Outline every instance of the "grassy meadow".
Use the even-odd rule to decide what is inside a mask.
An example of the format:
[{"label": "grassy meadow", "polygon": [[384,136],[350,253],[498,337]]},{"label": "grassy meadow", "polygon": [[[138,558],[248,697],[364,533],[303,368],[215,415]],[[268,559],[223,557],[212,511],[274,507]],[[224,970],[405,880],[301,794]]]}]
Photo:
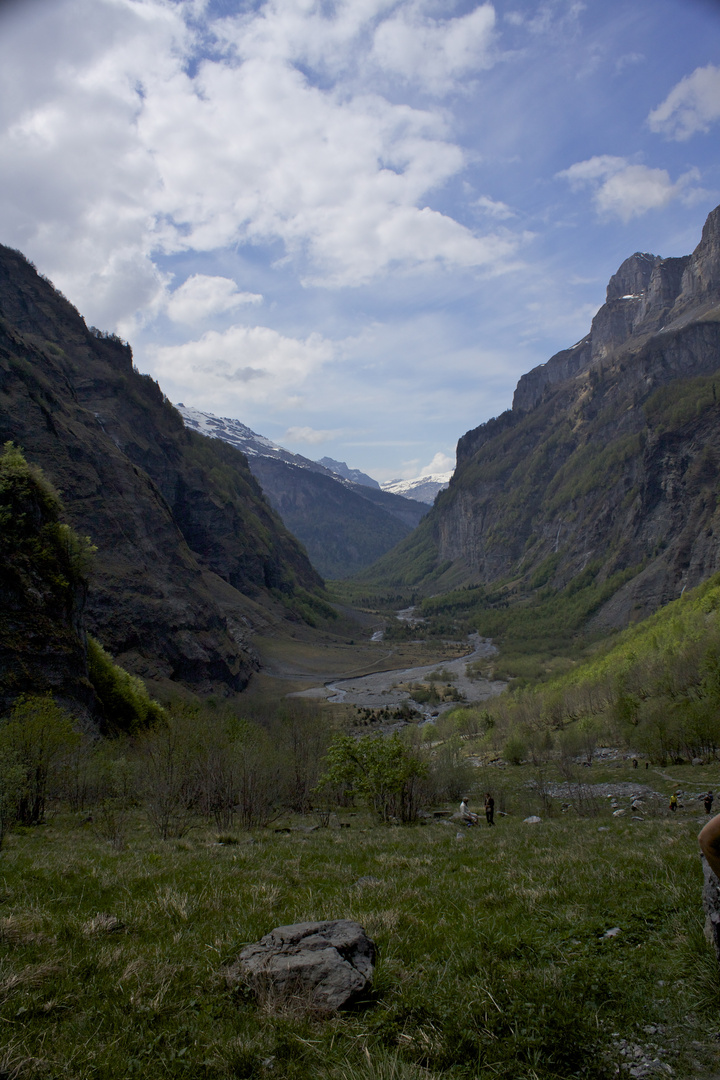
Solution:
[{"label": "grassy meadow", "polygon": [[[121,1077],[244,1078],[284,1077],[295,1080],[469,1080],[475,1078],[526,1080],[647,1076],[710,1077],[720,1072],[719,971],[703,932],[700,865],[696,837],[702,815],[694,795],[718,778],[713,767],[635,770],[621,760],[585,770],[587,783],[645,783],[664,797],[646,801],[639,821],[631,814],[627,795],[616,800],[627,813],[613,818],[604,787],[585,818],[562,810],[560,797],[541,807],[534,767],[481,767],[474,799],[491,787],[500,810],[496,827],[466,827],[430,816],[411,826],[380,826],[361,809],[339,809],[325,828],[312,815],[278,818],[264,829],[218,831],[199,818],[182,838],[160,840],[140,804],[128,809],[110,830],[102,814],[55,809],[42,826],[13,829],[0,855],[0,1077],[110,1080]],[[225,979],[224,972],[243,946],[283,923],[341,917],[359,920],[379,947],[373,994],[331,1019],[268,1008]],[[687,790],[684,809],[670,816],[665,795],[680,785]],[[522,819],[539,811],[544,821],[533,826]]]}]

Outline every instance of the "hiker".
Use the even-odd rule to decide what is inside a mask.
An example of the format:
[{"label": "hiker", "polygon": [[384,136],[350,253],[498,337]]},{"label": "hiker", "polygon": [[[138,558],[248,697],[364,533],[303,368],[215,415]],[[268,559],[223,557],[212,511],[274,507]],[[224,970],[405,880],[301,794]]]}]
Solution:
[{"label": "hiker", "polygon": [[710,814],[712,810],[712,806],[714,799],[713,793],[709,790],[705,796],[703,800],[706,813]]},{"label": "hiker", "polygon": [[638,760],[635,758],[632,759],[633,768],[636,769],[638,768]]},{"label": "hiker", "polygon": [[489,826],[494,826],[494,800],[491,794],[487,793],[484,801],[486,820]]},{"label": "hiker", "polygon": [[698,837],[699,844],[702,852],[706,859],[708,864],[716,876],[720,879],[720,813],[711,819],[703,828]]},{"label": "hiker", "polygon": [[673,793],[670,798],[669,805],[670,810],[673,812],[677,811],[678,801],[677,794]]},{"label": "hiker", "polygon": [[465,821],[469,824],[477,825],[478,821],[478,816],[469,810],[467,797],[464,797],[461,802],[460,807],[460,813]]}]

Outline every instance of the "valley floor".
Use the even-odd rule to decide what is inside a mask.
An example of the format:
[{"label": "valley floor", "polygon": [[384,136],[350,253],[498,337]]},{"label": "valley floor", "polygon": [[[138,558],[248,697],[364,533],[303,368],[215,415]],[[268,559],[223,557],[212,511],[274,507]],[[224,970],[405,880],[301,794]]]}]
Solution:
[{"label": "valley floor", "polygon": [[[430,663],[419,666],[395,669],[328,682],[321,687],[315,687],[292,695],[299,697],[324,698],[333,704],[352,704],[376,709],[400,705],[411,700],[411,695],[406,686],[423,682],[439,665]],[[442,662],[440,671],[457,690],[465,702],[473,704],[481,702],[503,691],[507,684],[501,681],[467,677],[468,665],[491,657],[497,652],[490,642],[474,634],[467,639],[472,651],[457,659]],[[432,705],[418,703],[415,707],[426,716],[431,716],[454,707],[457,702],[449,701]]]}]

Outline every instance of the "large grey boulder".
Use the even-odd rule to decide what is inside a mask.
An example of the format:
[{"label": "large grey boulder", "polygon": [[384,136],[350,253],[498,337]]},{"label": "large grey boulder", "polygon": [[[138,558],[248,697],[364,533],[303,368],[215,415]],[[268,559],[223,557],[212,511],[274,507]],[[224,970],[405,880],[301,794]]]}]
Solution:
[{"label": "large grey boulder", "polygon": [[229,971],[229,978],[243,981],[256,993],[260,1000],[275,1007],[294,1007],[330,1013],[340,1008],[372,985],[376,948],[359,924],[348,919],[320,922],[308,922],[275,928],[258,942],[245,948]]},{"label": "large grey boulder", "polygon": [[706,918],[705,925],[705,936],[713,945],[718,960],[720,963],[720,883],[703,855],[701,857],[704,876],[704,884],[702,897],[704,910]]}]

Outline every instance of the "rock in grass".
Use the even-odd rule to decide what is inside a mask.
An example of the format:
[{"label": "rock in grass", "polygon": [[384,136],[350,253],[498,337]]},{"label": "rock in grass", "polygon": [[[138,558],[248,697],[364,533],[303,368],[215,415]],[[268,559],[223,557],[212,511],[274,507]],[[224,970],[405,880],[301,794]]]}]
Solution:
[{"label": "rock in grass", "polygon": [[542,819],[536,815],[532,815],[524,819],[524,823],[534,824],[541,823]]},{"label": "rock in grass", "polygon": [[288,1008],[329,1014],[337,1010],[371,987],[376,953],[375,946],[359,924],[348,919],[322,922],[307,922],[276,928],[256,943],[246,947],[228,973],[230,979],[245,982],[265,1005],[280,1009]]}]

